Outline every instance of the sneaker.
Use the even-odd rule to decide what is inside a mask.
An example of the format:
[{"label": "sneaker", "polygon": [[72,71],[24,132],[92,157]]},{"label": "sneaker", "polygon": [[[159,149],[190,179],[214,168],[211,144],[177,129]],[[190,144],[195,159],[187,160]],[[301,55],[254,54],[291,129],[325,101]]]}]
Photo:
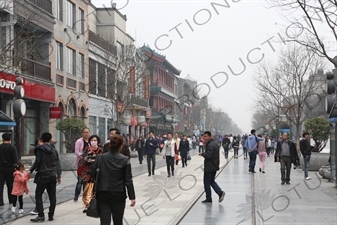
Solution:
[{"label": "sneaker", "polygon": [[38,214],[37,210],[35,210],[29,213],[32,215],[38,215]]},{"label": "sneaker", "polygon": [[259,172],[262,172],[262,170],[263,169],[259,168]]},{"label": "sneaker", "polygon": [[16,209],[16,207],[12,206],[11,211],[13,213],[15,213]]},{"label": "sneaker", "polygon": [[223,191],[219,198],[219,202],[220,204],[223,200],[225,196],[225,192]]},{"label": "sneaker", "polygon": [[203,202],[202,200],[202,203],[212,203],[212,200],[208,200],[206,198]]},{"label": "sneaker", "polygon": [[311,180],[313,178],[309,177],[304,178],[307,180]]},{"label": "sneaker", "polygon": [[19,214],[23,214],[24,210],[23,212],[23,209],[19,209]]},{"label": "sneaker", "polygon": [[265,173],[265,171],[262,171],[262,173]]}]

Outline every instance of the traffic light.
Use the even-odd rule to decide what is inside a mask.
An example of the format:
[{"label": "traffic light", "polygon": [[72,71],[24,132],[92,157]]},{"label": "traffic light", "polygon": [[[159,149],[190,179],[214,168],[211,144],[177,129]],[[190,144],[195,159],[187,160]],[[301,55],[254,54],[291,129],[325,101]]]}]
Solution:
[{"label": "traffic light", "polygon": [[19,118],[25,116],[26,110],[26,104],[23,98],[24,98],[25,92],[23,86],[22,86],[24,81],[23,78],[19,77],[17,77],[15,81],[16,85],[14,89],[14,95],[15,99],[13,103],[13,111],[15,116]]}]

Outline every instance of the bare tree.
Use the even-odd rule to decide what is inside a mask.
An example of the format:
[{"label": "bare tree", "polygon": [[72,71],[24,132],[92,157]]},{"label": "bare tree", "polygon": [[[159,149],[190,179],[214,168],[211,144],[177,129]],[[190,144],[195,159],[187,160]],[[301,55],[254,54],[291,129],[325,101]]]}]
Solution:
[{"label": "bare tree", "polygon": [[[268,100],[274,106],[278,109],[280,115],[281,113],[286,115],[291,124],[296,125],[296,139],[298,139],[301,125],[307,118],[307,114],[303,113],[306,106],[310,105],[310,109],[316,108],[318,104],[316,100],[316,103],[308,100],[315,96],[320,87],[316,82],[312,82],[309,78],[310,75],[315,74],[318,69],[324,68],[324,64],[322,59],[318,57],[312,49],[300,46],[293,45],[282,51],[278,59],[278,64],[276,65],[268,64],[264,62],[259,65],[254,75],[254,82],[256,89],[260,91],[260,96],[263,96],[262,100],[267,106]],[[263,98],[268,98],[266,102]]]},{"label": "bare tree", "polygon": [[[34,67],[34,63],[37,62],[49,65],[49,51],[50,45],[49,41],[51,38],[51,32],[42,29],[37,25],[42,18],[39,14],[38,10],[24,10],[19,7],[14,8],[16,4],[23,4],[15,1],[1,0],[0,3],[0,26],[1,30],[0,39],[0,71],[11,71],[15,70],[20,73],[35,76]],[[41,77],[47,76],[42,74],[41,73]],[[51,74],[47,74],[48,77]]]},{"label": "bare tree", "polygon": [[289,12],[284,16],[289,23],[286,27],[285,33],[286,33],[284,41],[293,41],[309,48],[321,56],[325,57],[337,67],[337,58],[334,57],[335,48],[335,44],[337,41],[337,32],[336,28],[337,24],[337,0],[286,0],[288,1],[280,0],[267,0],[272,7],[277,7],[285,12]]},{"label": "bare tree", "polygon": [[98,82],[93,81],[89,83],[89,93],[96,94],[101,97],[105,98],[112,103],[112,107],[102,101],[101,108],[109,111],[111,118],[115,118],[113,121],[115,127],[119,129],[123,123],[123,116],[127,110],[133,111],[140,109],[134,107],[133,104],[142,105],[144,110],[148,105],[148,101],[145,97],[146,76],[150,76],[150,72],[147,66],[146,61],[148,58],[138,49],[131,43],[124,43],[123,48],[117,48],[117,52],[115,55],[116,49],[113,42],[108,42],[107,48],[96,53],[97,54],[104,58],[104,60],[98,63],[98,68],[94,65],[89,65],[89,71],[95,74],[98,69]]}]

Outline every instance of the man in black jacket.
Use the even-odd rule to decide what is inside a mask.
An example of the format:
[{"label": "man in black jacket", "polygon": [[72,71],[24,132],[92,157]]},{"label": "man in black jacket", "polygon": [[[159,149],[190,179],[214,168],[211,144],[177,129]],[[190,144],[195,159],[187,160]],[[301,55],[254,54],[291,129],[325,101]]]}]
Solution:
[{"label": "man in black jacket", "polygon": [[56,204],[56,183],[61,183],[61,169],[58,152],[56,150],[50,143],[52,139],[52,135],[49,133],[44,133],[40,136],[43,142],[43,145],[36,147],[36,157],[34,165],[29,169],[29,173],[31,173],[35,170],[37,170],[37,173],[35,177],[34,182],[37,184],[35,192],[36,205],[38,213],[38,215],[36,218],[29,220],[32,222],[43,222],[45,219],[43,204],[42,199],[42,195],[46,189],[49,197],[50,204],[48,216],[50,221],[54,221],[54,215]]},{"label": "man in black jacket", "polygon": [[6,182],[9,203],[12,204],[13,198],[11,194],[12,191],[14,178],[13,175],[14,164],[16,164],[18,160],[16,147],[10,143],[11,141],[11,137],[10,133],[4,133],[2,136],[3,143],[0,146],[0,206],[4,206],[3,195],[3,190],[5,182]]},{"label": "man in black jacket", "polygon": [[226,160],[228,158],[228,154],[229,150],[230,140],[227,135],[225,135],[222,141],[222,147],[224,148],[225,156]]},{"label": "man in black jacket", "polygon": [[220,159],[219,152],[219,148],[217,142],[213,139],[212,138],[211,132],[208,131],[204,132],[203,138],[205,145],[205,152],[203,152],[199,153],[199,156],[203,156],[204,158],[204,187],[206,195],[206,199],[201,203],[212,203],[211,190],[211,186],[215,192],[219,195],[219,203],[222,202],[225,196],[225,192],[221,190],[221,189],[215,181],[215,177],[216,173],[219,169]]},{"label": "man in black jacket", "polygon": [[310,136],[308,132],[304,132],[302,136],[303,138],[300,142],[300,150],[302,154],[304,162],[304,175],[306,180],[310,180],[311,179],[308,175],[308,165],[310,160],[311,152],[311,147],[309,142]]},{"label": "man in black jacket", "polygon": [[144,137],[143,139],[143,134],[140,134],[140,135],[136,142],[135,143],[135,149],[136,149],[138,153],[139,163],[142,164],[143,159],[144,155],[145,141]]},{"label": "man in black jacket", "polygon": [[284,132],[283,136],[283,140],[277,143],[277,147],[275,155],[275,162],[280,162],[281,166],[280,171],[281,169],[281,177],[282,183],[280,184],[284,185],[285,183],[290,184],[290,177],[291,163],[295,163],[296,161],[297,154],[296,147],[294,143],[288,139],[288,134]]}]

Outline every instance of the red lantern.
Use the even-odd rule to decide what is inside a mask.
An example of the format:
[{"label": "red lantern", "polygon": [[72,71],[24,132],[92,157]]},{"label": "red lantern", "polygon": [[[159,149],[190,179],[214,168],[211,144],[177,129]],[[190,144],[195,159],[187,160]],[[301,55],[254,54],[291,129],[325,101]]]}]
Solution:
[{"label": "red lantern", "polygon": [[136,117],[132,117],[131,120],[131,126],[137,126],[138,122],[137,123],[137,118]]}]

